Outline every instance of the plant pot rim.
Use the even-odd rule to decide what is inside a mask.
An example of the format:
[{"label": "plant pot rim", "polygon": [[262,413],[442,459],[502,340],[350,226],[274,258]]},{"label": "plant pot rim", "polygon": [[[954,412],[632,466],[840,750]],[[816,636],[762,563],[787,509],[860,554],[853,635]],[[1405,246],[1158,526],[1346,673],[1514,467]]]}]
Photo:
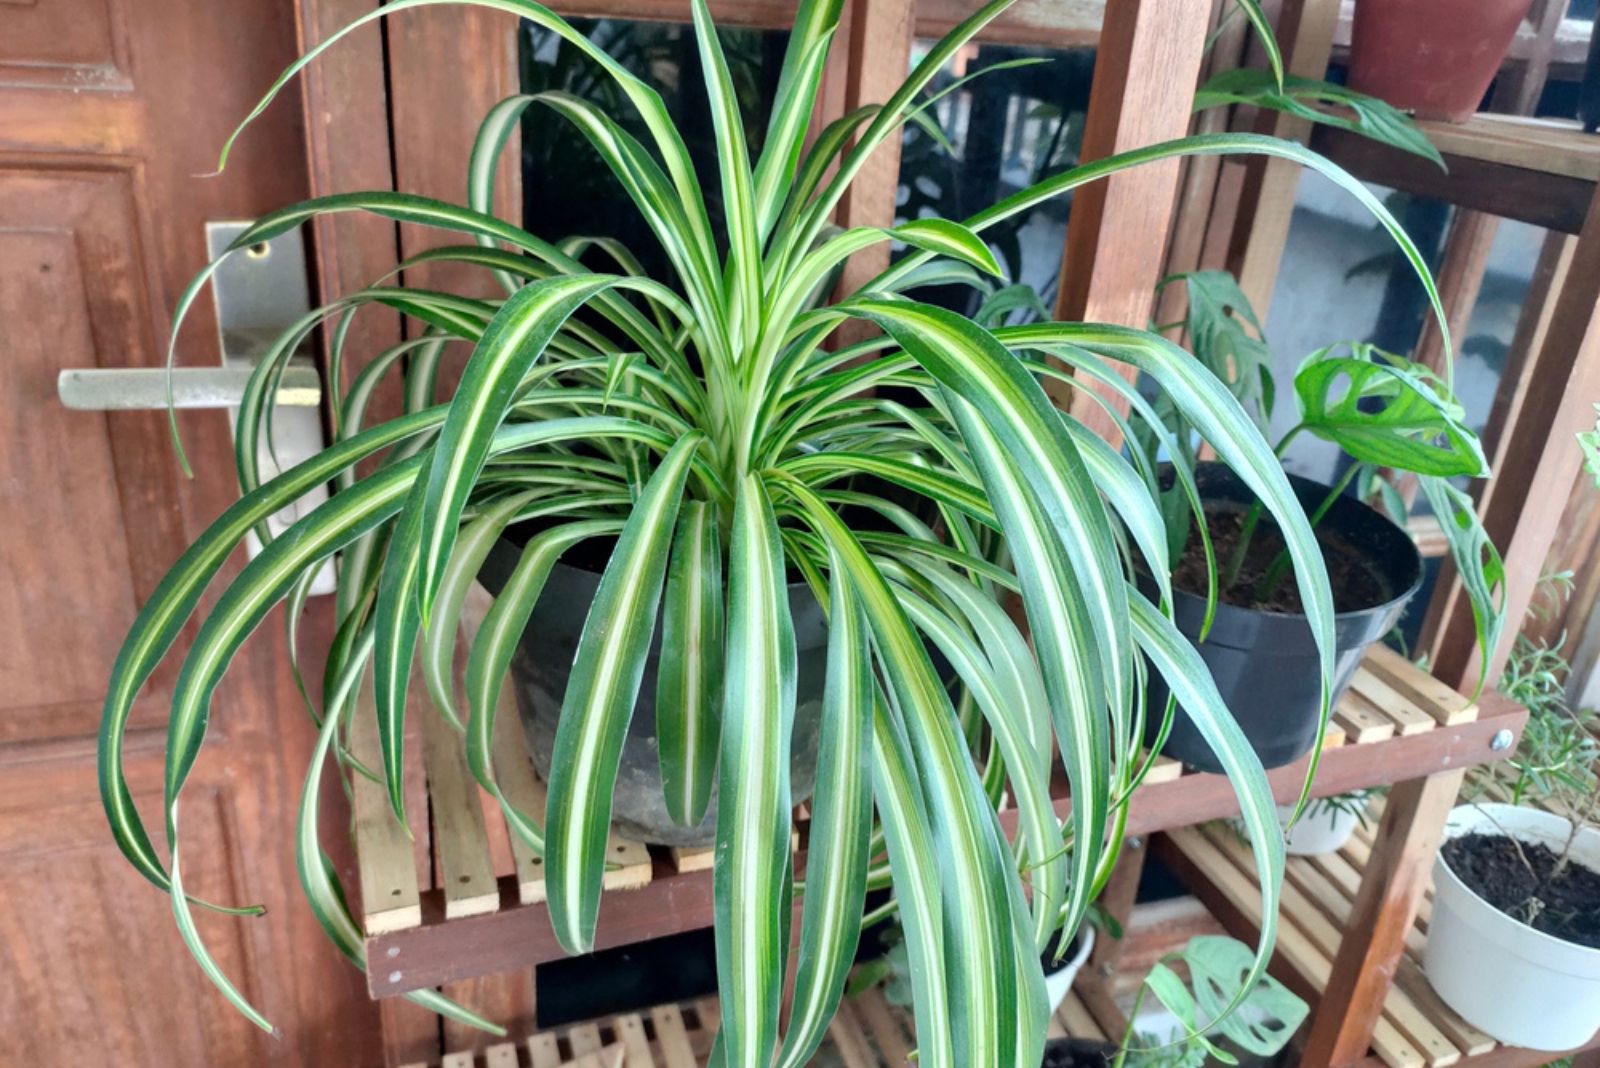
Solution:
[{"label": "plant pot rim", "polygon": [[[603,570],[596,570],[562,558],[555,561],[553,569],[592,577],[597,584],[603,576]],[[503,532],[495,540],[493,552],[507,551],[519,555],[525,545]],[[803,577],[786,583],[786,588],[792,596],[802,591],[811,592],[810,585]]]},{"label": "plant pot rim", "polygon": [[[1565,817],[1529,807],[1496,802],[1469,803],[1453,808],[1447,820],[1443,841],[1475,832],[1504,837],[1517,837],[1504,829],[1502,815],[1514,814],[1520,819],[1550,828],[1569,828],[1572,824]],[[1535,945],[1565,953],[1580,954],[1590,960],[1600,961],[1600,949],[1569,941],[1539,930],[1496,907],[1465,882],[1449,865],[1445,858],[1442,847],[1435,858],[1435,881],[1443,875],[1473,899],[1490,910],[1505,923],[1517,929],[1522,937],[1531,939]],[[1577,841],[1600,841],[1600,830],[1588,825],[1579,831]],[[1458,822],[1460,815],[1469,818],[1471,823]],[[1584,863],[1575,857],[1573,863]]]},{"label": "plant pot rim", "polygon": [[[1333,613],[1335,620],[1347,620],[1370,615],[1379,615],[1410,600],[1420,589],[1426,576],[1421,555],[1409,534],[1384,513],[1355,497],[1341,495],[1329,512],[1328,518],[1341,511],[1350,514],[1353,509],[1366,513],[1385,526],[1406,546],[1411,563],[1412,581],[1386,600],[1370,606]],[[1216,604],[1216,618],[1236,614],[1240,617],[1253,616],[1288,622],[1308,620],[1305,612],[1288,612],[1229,604],[1219,599]],[[1284,474],[1298,495],[1301,488],[1320,490],[1324,496],[1331,485],[1285,471]],[[1241,482],[1231,468],[1219,461],[1203,461],[1195,466],[1197,473],[1202,469],[1220,472]],[[1185,599],[1203,607],[1206,596],[1173,587],[1174,601]],[[1203,506],[1208,499],[1202,489],[1201,497]],[[1370,555],[1362,553],[1364,559],[1372,560]]]},{"label": "plant pot rim", "polygon": [[1070,957],[1062,961],[1059,966],[1046,969],[1045,975],[1053,975],[1071,969],[1081,968],[1092,951],[1095,941],[1095,932],[1093,926],[1085,922],[1075,936],[1078,947],[1075,953]]}]

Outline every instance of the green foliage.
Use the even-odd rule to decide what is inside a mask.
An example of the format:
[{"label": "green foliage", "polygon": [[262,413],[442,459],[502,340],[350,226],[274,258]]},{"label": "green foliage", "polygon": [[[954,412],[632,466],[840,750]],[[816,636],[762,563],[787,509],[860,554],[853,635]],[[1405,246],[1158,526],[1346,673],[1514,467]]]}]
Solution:
[{"label": "green foliage", "polygon": [[[1570,664],[1560,650],[1522,634],[1518,635],[1500,681],[1500,691],[1526,708],[1529,715],[1515,753],[1510,759],[1478,769],[1471,781],[1471,793],[1478,797],[1491,790],[1504,795],[1513,805],[1531,801],[1555,802],[1557,807],[1574,812],[1583,811],[1583,802],[1600,786],[1596,765],[1600,758],[1599,721],[1592,710],[1571,708],[1565,693]],[[1570,574],[1545,575],[1529,614],[1537,618],[1548,610],[1538,606],[1542,597],[1558,604],[1570,587]]]},{"label": "green foliage", "polygon": [[1464,412],[1443,381],[1427,367],[1364,343],[1350,343],[1347,356],[1342,345],[1315,351],[1303,361],[1295,376],[1294,387],[1303,429],[1335,444],[1359,463],[1438,477],[1487,475],[1487,463],[1476,435],[1464,424]]},{"label": "green foliage", "polygon": [[1585,468],[1600,487],[1600,405],[1596,405],[1597,417],[1595,429],[1578,433],[1577,438],[1583,454]]},{"label": "green foliage", "polygon": [[[1131,166],[1197,155],[1256,154],[1292,161],[1334,179],[1392,234],[1438,309],[1437,292],[1416,248],[1360,182],[1299,145],[1243,133],[1171,141],[1055,173],[967,218],[840,231],[829,219],[875,150],[925,110],[936,74],[1010,2],[992,0],[933,46],[892,96],[806,139],[841,0],[802,2],[759,148],[739,103],[747,94],[702,1],[695,4],[695,38],[716,158],[698,168],[658,90],[534,0],[474,0],[558,37],[608,90],[579,96],[556,87],[503,101],[486,119],[467,164],[467,207],[391,191],[327,196],[270,213],[239,236],[230,253],[329,213],[359,212],[462,236],[396,267],[442,262],[499,282],[505,297],[460,296],[379,282],[307,315],[252,376],[238,422],[240,498],[178,559],[133,623],[109,683],[99,749],[103,800],[119,847],[171,900],[181,934],[208,976],[237,1008],[268,1026],[208,953],[181,880],[180,799],[210,724],[214,689],[251,631],[281,602],[303,608],[307,578],[337,560],[336,633],[326,656],[316,750],[295,845],[305,890],[322,925],[353,960],[360,938],[316,835],[317,787],[328,754],[346,767],[353,717],[374,715],[382,766],[355,770],[382,782],[403,825],[406,715],[437,713],[462,736],[469,767],[523,843],[545,859],[552,928],[571,953],[594,946],[617,766],[663,606],[670,670],[659,679],[655,715],[673,814],[688,822],[718,793],[715,921],[727,1064],[804,1064],[833,1012],[858,941],[866,889],[893,887],[926,1066],[1036,1064],[1045,1028],[1040,951],[1079,928],[1112,867],[1129,798],[1143,773],[1144,673],[1161,671],[1225,766],[1252,834],[1266,920],[1257,949],[1213,963],[1195,999],[1208,1026],[1245,1028],[1226,1014],[1255,991],[1272,944],[1283,860],[1267,778],[1192,647],[1172,624],[1170,598],[1148,601],[1127,579],[1141,558],[1165,581],[1165,537],[1151,465],[1117,453],[1049,400],[1042,384],[1105,383],[1130,401],[1132,421],[1160,422],[1115,370],[1138,367],[1164,405],[1248,483],[1285,534],[1327,687],[1332,671],[1332,598],[1313,534],[1270,447],[1232,390],[1176,345],[1147,331],[1080,323],[984,324],[915,300],[913,289],[936,279],[1003,300],[985,235],[1053,198]],[[498,789],[491,746],[505,668],[555,565],[584,542],[606,559],[564,694],[545,825]],[[589,144],[658,244],[663,268],[647,275],[633,249],[580,234],[553,242],[493,216],[489,189],[510,131],[531,108],[555,116]],[[292,341],[325,321],[332,331],[330,391],[344,362],[367,360],[352,387],[333,398],[335,443],[265,483],[253,462]],[[789,740],[799,668],[785,585],[798,574],[827,611],[830,639],[806,887],[791,870]],[[172,692],[160,852],[132,799],[121,758],[133,702],[195,619]],[[525,547],[470,647],[464,703],[453,696],[453,654],[467,589],[494,541],[512,530]],[[338,487],[232,577],[217,579],[245,536],[317,485]],[[380,353],[347,352],[350,316],[371,305],[408,317],[412,339]],[[911,248],[893,267],[830,303],[833,280],[851,255],[895,239]],[[245,125],[306,65],[362,24],[451,0],[391,0],[327,39],[277,79]],[[796,993],[787,1034],[778,1025],[794,892],[802,894]],[[366,427],[372,391],[399,376],[403,414]],[[1058,751],[1071,785],[1070,815],[1058,819],[1046,789]],[[412,667],[418,659],[438,708],[408,709]],[[994,808],[1004,792],[1019,809],[1016,841],[1003,836]],[[853,318],[880,331],[857,345],[836,345],[835,330]],[[213,264],[180,297],[173,336],[216,268]],[[1028,636],[1000,604],[1020,590]],[[434,994],[413,1000],[485,1026]],[[468,353],[460,378],[439,371],[456,350]],[[370,672],[374,712],[353,699]],[[942,677],[929,648],[943,652],[957,678]]]},{"label": "green foliage", "polygon": [[[1594,711],[1569,706],[1565,691],[1571,665],[1560,650],[1564,634],[1555,647],[1519,632],[1501,678],[1499,691],[1526,708],[1529,714],[1515,753],[1505,762],[1485,768],[1474,778],[1478,789],[1497,783],[1513,804],[1581,796],[1595,787],[1594,764],[1600,756],[1600,743],[1596,737],[1597,720]],[[1545,618],[1550,612],[1539,603],[1547,595],[1557,609],[1570,587],[1570,576],[1564,573],[1543,578],[1529,609],[1529,618]]]},{"label": "green foliage", "polygon": [[1341,813],[1355,816],[1362,827],[1366,827],[1371,799],[1385,788],[1365,788],[1343,794],[1333,795],[1313,799],[1306,807],[1301,816],[1302,819],[1312,819],[1323,813]]},{"label": "green foliage", "polygon": [[1267,432],[1275,402],[1275,382],[1272,372],[1271,357],[1262,326],[1234,277],[1226,271],[1208,270],[1170,276],[1157,285],[1158,295],[1169,286],[1181,283],[1185,289],[1186,313],[1182,326],[1197,359],[1229,387],[1237,400],[1252,414],[1263,433]]},{"label": "green foliage", "polygon": [[1336,84],[1287,74],[1280,83],[1272,71],[1243,68],[1218,73],[1196,92],[1194,110],[1238,104],[1279,111],[1316,123],[1342,129],[1422,157],[1444,167],[1441,155],[1410,117],[1380,99]]},{"label": "green foliage", "polygon": [[[1192,938],[1180,954],[1190,979],[1187,985],[1164,958],[1151,969],[1130,1013],[1129,1034],[1125,1036],[1113,1068],[1192,1068],[1212,1057],[1225,1064],[1237,1064],[1237,1058],[1212,1039],[1222,1037],[1244,1052],[1265,1058],[1275,1055],[1288,1043],[1309,1012],[1307,1004],[1269,975],[1255,973],[1252,949],[1229,937],[1205,935]],[[1146,992],[1153,993],[1184,1029],[1184,1035],[1173,1042],[1157,1043],[1144,1036],[1133,1037],[1133,1028]]]},{"label": "green foliage", "polygon": [[[1310,518],[1313,526],[1351,482],[1358,482],[1364,499],[1376,500],[1398,524],[1406,519],[1405,503],[1383,472],[1411,472],[1438,517],[1472,608],[1479,647],[1487,651],[1496,644],[1502,623],[1504,565],[1477,518],[1471,498],[1450,482],[1451,478],[1488,476],[1486,457],[1446,377],[1423,365],[1360,341],[1320,348],[1301,361],[1292,384],[1299,420],[1278,442],[1274,452],[1281,457],[1298,434],[1309,433],[1333,443],[1354,461]],[[1237,399],[1252,406],[1258,424],[1266,428],[1275,395],[1270,354],[1250,302],[1226,273],[1208,271],[1170,277],[1161,286],[1184,283],[1190,306],[1182,325],[1199,361],[1226,383]],[[1189,469],[1199,457],[1198,441],[1180,414],[1158,400],[1154,407],[1166,436],[1146,425],[1134,437],[1151,462],[1160,454]],[[1181,481],[1163,493],[1162,508],[1170,553],[1176,554],[1186,542],[1196,512]],[[1222,589],[1232,588],[1262,512],[1258,505],[1246,514],[1243,533],[1222,572]],[[1289,573],[1285,554],[1268,567],[1251,594],[1258,601],[1266,600]]]}]

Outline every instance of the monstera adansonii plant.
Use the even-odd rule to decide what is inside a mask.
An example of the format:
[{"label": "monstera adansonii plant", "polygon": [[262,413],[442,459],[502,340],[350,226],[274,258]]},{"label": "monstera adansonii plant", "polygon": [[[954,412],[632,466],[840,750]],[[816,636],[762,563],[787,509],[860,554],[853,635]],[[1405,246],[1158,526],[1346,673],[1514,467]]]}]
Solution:
[{"label": "monstera adansonii plant", "polygon": [[[401,286],[388,277],[311,313],[286,333],[254,375],[236,425],[242,496],[181,556],[140,613],[114,666],[101,737],[102,794],[118,844],[138,869],[170,894],[181,933],[210,978],[253,1021],[268,1026],[207,954],[183,884],[180,796],[206,734],[213,691],[246,637],[282,601],[292,627],[318,571],[338,560],[337,625],[313,718],[320,733],[306,781],[295,844],[306,898],[339,949],[362,966],[362,936],[315,832],[326,760],[384,783],[400,820],[407,677],[420,657],[439,713],[459,732],[471,770],[547,868],[549,920],[570,953],[593,946],[619,754],[659,615],[675,684],[655,695],[670,808],[684,822],[700,817],[716,782],[715,922],[725,1064],[803,1065],[822,1037],[854,957],[868,888],[891,888],[909,946],[920,1063],[931,1068],[1037,1064],[1047,1027],[1039,953],[1078,928],[1116,858],[1130,796],[1146,770],[1145,730],[1144,673],[1160,671],[1228,769],[1254,843],[1265,916],[1256,970],[1271,944],[1283,862],[1269,785],[1194,652],[1169,621],[1166,541],[1153,465],[1115,450],[1049,401],[1042,383],[1096,387],[1119,424],[1161,422],[1119,369],[1142,372],[1256,492],[1284,532],[1327,678],[1333,611],[1322,557],[1271,448],[1227,389],[1176,345],[1146,330],[1073,321],[1007,326],[918,302],[918,285],[957,282],[998,292],[984,229],[1084,184],[1142,163],[1203,154],[1254,153],[1295,161],[1336,181],[1388,228],[1436,301],[1428,270],[1393,218],[1357,181],[1300,145],[1243,133],[1184,138],[1081,166],[1007,197],[971,218],[838,230],[829,218],[873,151],[934,102],[923,92],[939,69],[1010,2],[991,1],[932,48],[888,101],[849,113],[806,140],[842,0],[803,0],[797,11],[764,143],[752,152],[704,0],[695,0],[695,27],[718,150],[716,174],[696,174],[658,95],[558,16],[530,0],[479,0],[537,23],[587,55],[623,92],[640,135],[586,101],[556,92],[509,98],[488,115],[470,159],[465,207],[398,192],[335,194],[261,218],[233,244],[243,249],[327,213],[363,212],[464,236],[405,262],[474,265],[504,286],[504,298],[482,299]],[[516,641],[557,558],[585,541],[609,551],[565,690],[543,824],[498,788],[491,753],[497,697]],[[662,244],[672,277],[640,277],[631,251],[605,239],[545,240],[491,214],[492,174],[521,111],[549,107],[581,130]],[[333,345],[327,383],[339,384],[349,317],[375,303],[417,322],[416,336],[372,358],[331,406],[337,440],[311,459],[263,481],[257,465],[277,380],[300,339],[325,322]],[[132,800],[121,763],[129,708],[241,541],[254,530],[266,547],[220,587],[186,652],[173,694],[166,754],[164,860]],[[790,733],[796,694],[796,646],[786,585],[802,579],[827,613],[826,686],[803,872],[791,859]],[[513,523],[532,533],[470,648],[462,703],[453,698],[449,648],[486,545]],[[842,262],[879,241],[908,246],[894,265],[852,293],[830,293]],[[357,689],[372,674],[381,766],[362,766],[347,751]],[[368,398],[384,376],[404,374],[405,413],[365,426]],[[786,1032],[779,1025],[793,896],[802,895],[793,1004]],[[265,520],[328,482],[332,496],[274,539]],[[441,351],[455,340],[471,348],[455,389],[435,397]],[[1058,818],[1047,786],[1058,752],[1070,785],[1070,812]],[[486,1027],[493,1026],[430,991],[411,999]],[[393,0],[343,32],[381,17],[448,0]],[[852,319],[876,327],[870,339],[841,345],[834,333]],[[268,92],[259,110],[341,32],[298,61]],[[1003,790],[1018,811],[1014,840],[995,814]],[[709,218],[701,188],[719,182],[724,217]],[[1001,606],[1014,595],[1026,612],[1026,634]],[[179,323],[210,275],[207,270],[180,300]],[[1137,591],[1138,572],[1155,581],[1154,599]],[[1198,508],[1190,471],[1177,473]]]}]

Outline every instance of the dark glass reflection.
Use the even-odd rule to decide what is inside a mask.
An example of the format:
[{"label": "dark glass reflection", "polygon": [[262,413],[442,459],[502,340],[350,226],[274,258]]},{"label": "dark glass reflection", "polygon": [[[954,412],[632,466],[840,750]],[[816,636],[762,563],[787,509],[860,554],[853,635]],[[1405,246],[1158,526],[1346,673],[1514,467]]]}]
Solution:
[{"label": "dark glass reflection", "polygon": [[[964,77],[988,71],[942,97],[926,113],[927,123],[907,125],[903,139],[897,214],[900,221],[931,216],[960,220],[1020,190],[1077,164],[1094,65],[1094,49],[1057,50],[988,44],[969,46],[958,53],[930,87],[930,94],[939,94]],[[1069,198],[1060,198],[995,226],[984,233],[1011,282],[1025,283],[1037,293],[1046,307],[1054,305],[1069,209]],[[918,295],[969,313],[975,310],[977,297],[957,286]],[[912,55],[913,65],[930,49],[932,41],[918,41]],[[1026,60],[1028,65],[1002,66]]]},{"label": "dark glass reflection", "polygon": [[[653,278],[672,278],[664,253],[617,180],[578,130],[550,109],[536,106],[524,114],[522,164],[524,227],[549,241],[577,235],[611,237],[626,243]],[[688,25],[609,19],[571,19],[573,26],[659,93],[685,141],[698,174],[704,177],[702,189],[718,240],[723,240],[721,193],[716,177],[716,145],[693,28]],[[520,86],[524,92],[563,91],[595,103],[648,146],[650,142],[637,112],[608,74],[570,44],[544,28],[525,22],[519,35]],[[720,31],[752,154],[762,146],[788,33],[734,28]]]}]

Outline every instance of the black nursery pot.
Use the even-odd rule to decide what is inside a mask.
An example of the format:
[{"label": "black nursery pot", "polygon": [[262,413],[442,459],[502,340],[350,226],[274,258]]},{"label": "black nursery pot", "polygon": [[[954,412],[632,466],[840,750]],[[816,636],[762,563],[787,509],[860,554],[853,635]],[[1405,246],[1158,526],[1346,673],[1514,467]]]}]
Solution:
[{"label": "black nursery pot", "polygon": [[1117,1052],[1117,1046],[1094,1040],[1072,1038],[1049,1039],[1045,1045],[1042,1068],[1104,1068],[1110,1064]]},{"label": "black nursery pot", "polygon": [[[532,760],[540,775],[548,781],[562,705],[579,640],[602,576],[598,572],[559,562],[552,570],[514,654],[511,673]],[[654,698],[659,664],[662,628],[659,618],[622,750],[613,800],[613,823],[630,839],[671,846],[703,846],[715,841],[716,791],[703,820],[693,828],[675,824],[666,810],[660,773]],[[797,700],[791,740],[790,781],[795,801],[809,797],[814,786],[826,668],[827,632],[824,612],[805,582],[790,583],[788,593],[797,650]],[[491,593],[497,593],[508,580],[521,554],[521,545],[502,537],[491,549],[478,576]]]},{"label": "black nursery pot", "polygon": [[[1309,751],[1315,740],[1321,705],[1318,651],[1305,615],[1218,604],[1206,641],[1198,641],[1205,610],[1205,596],[1174,590],[1176,623],[1206,663],[1223,699],[1266,768],[1289,764]],[[1319,536],[1331,536],[1355,554],[1383,597],[1378,603],[1334,615],[1335,655],[1332,699],[1336,702],[1348,686],[1367,648],[1393,628],[1422,582],[1422,561],[1410,537],[1382,514],[1350,496],[1341,496],[1317,525]],[[1180,705],[1163,753],[1203,771],[1222,771],[1208,745]],[[1255,496],[1225,464],[1208,463],[1197,466],[1196,479],[1205,505],[1224,502],[1248,509]],[[1151,671],[1148,692],[1151,716],[1146,740],[1153,742],[1170,691],[1158,673]],[[1290,484],[1308,515],[1324,500],[1329,487],[1291,474]]]}]

